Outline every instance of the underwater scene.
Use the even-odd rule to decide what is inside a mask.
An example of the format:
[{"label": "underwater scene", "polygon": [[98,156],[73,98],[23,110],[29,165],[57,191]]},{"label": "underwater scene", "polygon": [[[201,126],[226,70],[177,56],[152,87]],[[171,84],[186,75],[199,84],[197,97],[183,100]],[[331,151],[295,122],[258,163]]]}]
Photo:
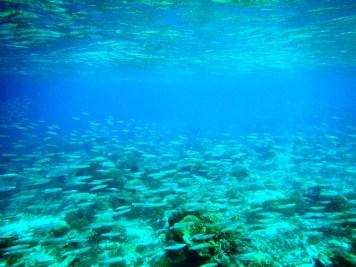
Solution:
[{"label": "underwater scene", "polygon": [[356,266],[356,2],[352,0],[36,0],[0,0],[0,267],[87,267],[347,267]]}]

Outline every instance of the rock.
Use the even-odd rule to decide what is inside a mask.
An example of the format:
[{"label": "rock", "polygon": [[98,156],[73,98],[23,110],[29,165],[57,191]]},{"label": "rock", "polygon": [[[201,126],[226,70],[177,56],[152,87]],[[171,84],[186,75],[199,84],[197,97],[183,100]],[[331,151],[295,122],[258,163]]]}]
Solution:
[{"label": "rock", "polygon": [[336,251],[338,252],[334,252],[332,258],[331,256],[331,260],[332,262],[334,267],[352,267],[356,266],[356,256],[344,251]]},{"label": "rock", "polygon": [[213,215],[205,215],[195,212],[191,214],[187,212],[176,212],[170,216],[169,223],[169,229],[166,235],[166,242],[179,245],[173,245],[166,247],[166,256],[174,263],[173,266],[188,266],[195,267],[210,263],[219,264],[222,259],[228,258],[232,255],[238,252],[238,240],[241,236],[234,232],[223,232],[223,228],[219,223],[218,217]]},{"label": "rock", "polygon": [[247,168],[241,165],[234,165],[231,170],[231,176],[232,176],[239,180],[242,180],[248,177],[250,174]]}]

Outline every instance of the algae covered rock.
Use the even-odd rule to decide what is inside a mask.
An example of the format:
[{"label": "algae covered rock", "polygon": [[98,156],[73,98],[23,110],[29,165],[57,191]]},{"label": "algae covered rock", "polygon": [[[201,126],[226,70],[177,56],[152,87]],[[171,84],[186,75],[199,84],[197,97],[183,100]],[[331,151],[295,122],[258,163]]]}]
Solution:
[{"label": "algae covered rock", "polygon": [[65,216],[65,220],[66,222],[70,227],[79,231],[83,230],[86,227],[94,220],[94,214],[84,209],[81,209],[79,210],[68,212]]},{"label": "algae covered rock", "polygon": [[238,165],[234,165],[231,169],[231,176],[235,177],[238,180],[242,180],[248,177],[249,177],[250,173],[248,169],[245,166],[237,164]]},{"label": "algae covered rock", "polygon": [[224,232],[222,227],[219,223],[219,218],[214,215],[203,215],[197,212],[178,212],[171,215],[169,219],[169,229],[167,232],[166,237],[167,247],[165,248],[166,254],[172,264],[168,266],[183,266],[190,267],[206,265],[209,266],[227,266],[226,264],[222,265],[222,262],[230,262],[229,257],[238,252],[240,235],[235,232]]},{"label": "algae covered rock", "polygon": [[356,257],[354,254],[344,251],[336,251],[332,253],[331,260],[333,264],[333,266],[338,267],[351,267],[356,266]]}]

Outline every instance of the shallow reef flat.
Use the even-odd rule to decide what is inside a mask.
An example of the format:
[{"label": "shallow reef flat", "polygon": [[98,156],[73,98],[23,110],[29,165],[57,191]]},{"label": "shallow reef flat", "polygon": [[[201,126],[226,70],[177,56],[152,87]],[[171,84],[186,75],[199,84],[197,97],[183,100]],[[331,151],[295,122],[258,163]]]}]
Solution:
[{"label": "shallow reef flat", "polygon": [[268,133],[227,133],[205,134],[181,133],[153,124],[130,120],[124,121],[111,117],[98,121],[93,121],[88,113],[79,114],[72,118],[74,127],[70,129],[45,121],[31,121],[25,112],[12,112],[19,104],[15,102],[0,108],[4,111],[1,118],[0,155],[0,266],[150,266],[154,267],[273,266],[356,266],[356,156],[355,152],[356,136],[355,125],[334,128],[325,123],[308,132]]}]

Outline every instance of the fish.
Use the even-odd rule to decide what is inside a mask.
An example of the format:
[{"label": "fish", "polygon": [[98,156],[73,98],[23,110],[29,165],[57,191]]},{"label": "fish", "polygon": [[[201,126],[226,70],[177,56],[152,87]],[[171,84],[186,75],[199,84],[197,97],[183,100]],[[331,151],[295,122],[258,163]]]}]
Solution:
[{"label": "fish", "polygon": [[12,191],[16,189],[16,186],[0,186],[0,192],[5,192]]},{"label": "fish", "polygon": [[202,265],[198,266],[201,267],[216,267],[220,265],[218,263],[210,262],[211,263],[206,263]]},{"label": "fish", "polygon": [[184,243],[180,244],[178,243],[173,245],[167,246],[165,247],[164,250],[169,251],[173,251],[180,250],[186,247],[188,245]]},{"label": "fish", "polygon": [[214,234],[196,234],[194,235],[190,238],[194,241],[205,241],[210,239],[214,237],[216,235]]},{"label": "fish", "polygon": [[115,257],[107,258],[101,261],[102,264],[106,265],[110,265],[114,264],[123,263],[125,262],[125,259],[123,257],[119,256]]}]

